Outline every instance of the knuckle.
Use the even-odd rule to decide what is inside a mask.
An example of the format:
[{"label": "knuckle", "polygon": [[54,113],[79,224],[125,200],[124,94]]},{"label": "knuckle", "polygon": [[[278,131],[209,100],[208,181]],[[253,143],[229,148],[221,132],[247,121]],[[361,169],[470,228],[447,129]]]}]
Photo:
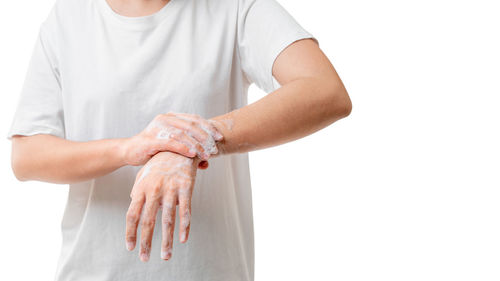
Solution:
[{"label": "knuckle", "polygon": [[180,184],[180,188],[179,186],[178,191],[184,195],[190,191],[190,185],[189,187],[190,180],[187,178],[183,177],[179,177],[176,182]]},{"label": "knuckle", "polygon": [[197,150],[203,153],[204,151],[205,153],[205,150],[199,143],[197,144],[196,145]]},{"label": "knuckle", "polygon": [[[185,139],[189,136],[183,131],[181,130],[179,131],[177,131],[173,134],[180,139]],[[184,141],[186,140],[182,140]]]},{"label": "knuckle", "polygon": [[145,250],[147,253],[150,249],[150,246],[151,244],[149,240],[144,240],[142,241],[141,242],[141,248]]},{"label": "knuckle", "polygon": [[193,179],[191,175],[190,174],[186,174],[186,175],[178,177],[181,183],[179,190],[185,190],[186,192],[191,190],[193,188],[191,188],[193,181]]},{"label": "knuckle", "polygon": [[155,225],[155,220],[150,218],[149,218],[142,220],[142,227],[145,228],[153,228]]},{"label": "knuckle", "polygon": [[125,241],[135,241],[136,239],[136,235],[128,234],[130,235],[126,235],[125,239],[127,240]]},{"label": "knuckle", "polygon": [[148,197],[148,201],[159,201],[161,199],[162,195],[162,188],[158,187],[156,187],[152,189]]},{"label": "knuckle", "polygon": [[151,195],[156,195],[160,193],[161,193],[162,187],[161,180],[159,180],[155,183],[157,184],[152,185],[150,192],[151,192]]},{"label": "knuckle", "polygon": [[185,194],[185,190],[182,186],[186,185],[185,180],[185,179],[178,177],[172,177],[170,180],[170,184],[172,187],[173,192],[175,189],[179,195],[183,195]]},{"label": "knuckle", "polygon": [[183,136],[183,132],[182,131],[174,130],[170,133],[170,137],[176,140],[180,140]]},{"label": "knuckle", "polygon": [[167,227],[171,227],[173,223],[173,221],[172,217],[169,215],[167,216],[162,217],[162,224],[163,224]]},{"label": "knuckle", "polygon": [[137,190],[138,188],[136,184],[133,189],[132,187],[132,189],[130,193],[130,197],[132,200],[133,201],[139,198],[136,198],[137,196],[138,191]]},{"label": "knuckle", "polygon": [[175,186],[173,184],[173,178],[169,178],[168,180],[167,178],[167,184],[165,188],[167,193],[174,193],[176,190]]},{"label": "knuckle", "polygon": [[126,222],[132,224],[136,224],[139,219],[139,215],[135,213],[128,213],[126,216]]},{"label": "knuckle", "polygon": [[191,213],[189,209],[190,208],[185,208],[182,215],[183,215],[184,219],[185,219],[189,220],[190,218]]}]

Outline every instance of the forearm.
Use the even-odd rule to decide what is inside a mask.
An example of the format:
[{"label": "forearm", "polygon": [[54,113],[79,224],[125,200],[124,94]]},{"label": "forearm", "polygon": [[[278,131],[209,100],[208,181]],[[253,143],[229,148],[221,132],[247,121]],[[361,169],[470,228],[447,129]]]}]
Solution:
[{"label": "forearm", "polygon": [[277,145],[301,138],[321,129],[349,114],[351,109],[351,103],[343,85],[329,85],[322,80],[310,77],[298,79],[285,85],[254,103],[212,119],[218,130],[223,134],[224,138],[219,147],[221,154],[238,153],[251,151]]},{"label": "forearm", "polygon": [[122,140],[118,139],[111,139],[83,142],[78,142],[70,141],[49,135],[36,135],[27,137],[16,137],[13,142],[12,167],[17,178],[21,180],[36,180],[55,183],[70,183],[88,180],[97,177],[107,174],[125,165],[126,164],[121,154],[121,148]]}]

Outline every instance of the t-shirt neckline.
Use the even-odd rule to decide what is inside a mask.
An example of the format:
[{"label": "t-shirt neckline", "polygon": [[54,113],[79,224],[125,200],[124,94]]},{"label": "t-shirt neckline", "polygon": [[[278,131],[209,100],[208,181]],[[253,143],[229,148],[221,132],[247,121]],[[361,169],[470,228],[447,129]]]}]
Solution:
[{"label": "t-shirt neckline", "polygon": [[95,0],[99,9],[103,12],[104,16],[110,18],[114,21],[122,25],[127,26],[134,28],[140,29],[147,28],[155,26],[159,23],[166,18],[167,14],[174,8],[176,0],[171,0],[165,4],[162,8],[154,13],[149,15],[136,17],[132,17],[126,16],[119,14],[112,9],[106,0]]}]

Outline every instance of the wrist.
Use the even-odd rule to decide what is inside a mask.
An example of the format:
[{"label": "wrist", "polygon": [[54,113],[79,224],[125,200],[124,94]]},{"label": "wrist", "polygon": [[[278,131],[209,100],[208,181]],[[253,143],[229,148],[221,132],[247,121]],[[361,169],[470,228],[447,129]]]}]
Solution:
[{"label": "wrist", "polygon": [[129,144],[131,140],[131,138],[121,138],[119,139],[114,139],[113,142],[111,149],[109,151],[114,154],[114,159],[116,159],[117,163],[121,166],[131,165],[131,164],[128,160],[128,156],[127,158],[129,148]]},{"label": "wrist", "polygon": [[217,149],[217,153],[211,155],[211,158],[223,155],[227,153],[226,146],[226,137],[227,133],[226,132],[227,128],[226,127],[223,123],[216,119],[209,119],[208,121],[216,128],[217,132],[218,132],[222,135],[222,139],[215,142],[215,145]]}]

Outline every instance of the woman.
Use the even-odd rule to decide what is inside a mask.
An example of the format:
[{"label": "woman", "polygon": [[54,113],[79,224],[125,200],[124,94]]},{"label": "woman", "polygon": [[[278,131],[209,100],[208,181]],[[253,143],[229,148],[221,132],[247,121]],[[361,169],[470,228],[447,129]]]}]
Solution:
[{"label": "woman", "polygon": [[[62,224],[63,243],[55,280],[253,280],[254,272],[252,205],[247,152],[288,142],[308,135],[348,115],[351,109],[350,99],[334,68],[320,49],[317,40],[305,30],[274,0],[58,0],[41,26],[9,137],[12,141],[12,166],[17,179],[71,184]],[[248,87],[252,82],[270,94],[250,105],[246,105]],[[137,246],[141,262],[130,252]],[[197,174],[198,167],[206,170]]]}]

